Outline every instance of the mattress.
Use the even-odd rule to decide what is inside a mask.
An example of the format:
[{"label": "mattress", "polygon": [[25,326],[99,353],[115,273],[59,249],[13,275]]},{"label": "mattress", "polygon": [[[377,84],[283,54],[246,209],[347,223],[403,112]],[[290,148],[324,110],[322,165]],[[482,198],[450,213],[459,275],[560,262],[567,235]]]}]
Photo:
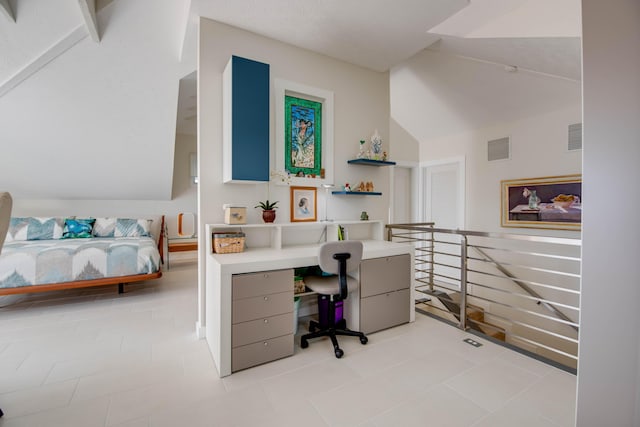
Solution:
[{"label": "mattress", "polygon": [[109,238],[90,238],[50,240],[16,241],[5,244],[0,255],[0,288],[10,288],[113,277],[154,273],[159,270],[160,256],[155,240],[151,237],[123,237]]}]

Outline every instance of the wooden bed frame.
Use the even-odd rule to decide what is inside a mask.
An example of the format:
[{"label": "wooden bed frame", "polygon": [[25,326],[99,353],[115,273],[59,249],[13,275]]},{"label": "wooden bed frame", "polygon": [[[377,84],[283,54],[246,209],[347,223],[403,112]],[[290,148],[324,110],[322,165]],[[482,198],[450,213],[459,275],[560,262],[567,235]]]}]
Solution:
[{"label": "wooden bed frame", "polygon": [[[124,284],[160,278],[162,274],[160,266],[158,271],[153,273],[113,277],[108,277],[96,279],[65,282],[28,286],[13,288],[4,288],[0,289],[0,296],[40,292],[44,292],[58,290],[82,288],[118,284],[118,294],[124,293]],[[160,235],[158,241],[158,248],[160,255],[161,264],[164,263],[163,249],[164,245],[164,216],[162,216],[161,222]]]}]

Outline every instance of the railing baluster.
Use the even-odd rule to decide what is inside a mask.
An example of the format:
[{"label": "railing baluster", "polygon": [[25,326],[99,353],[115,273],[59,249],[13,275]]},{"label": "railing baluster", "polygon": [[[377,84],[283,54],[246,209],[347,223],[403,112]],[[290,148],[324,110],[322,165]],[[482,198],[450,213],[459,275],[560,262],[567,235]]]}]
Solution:
[{"label": "railing baluster", "polygon": [[460,321],[459,325],[462,330],[466,330],[467,328],[466,314],[467,296],[467,258],[468,242],[466,236],[461,236],[462,240],[461,242],[460,263],[460,290],[461,294],[460,303]]}]

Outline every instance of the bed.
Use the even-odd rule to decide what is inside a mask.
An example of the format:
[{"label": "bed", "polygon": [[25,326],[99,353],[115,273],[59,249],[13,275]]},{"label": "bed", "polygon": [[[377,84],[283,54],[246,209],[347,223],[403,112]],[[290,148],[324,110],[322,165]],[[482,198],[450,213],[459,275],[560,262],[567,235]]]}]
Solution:
[{"label": "bed", "polygon": [[[125,219],[109,218],[72,221],[64,218],[12,218],[13,234],[11,227],[0,258],[0,296],[6,295],[117,284],[119,293],[124,292],[124,284],[148,280],[161,277],[164,216],[143,218]],[[79,221],[93,221],[90,231],[72,228]],[[86,234],[80,238],[67,238],[71,230]],[[118,224],[128,224],[129,228],[118,229]],[[34,231],[24,230],[31,225]]]}]

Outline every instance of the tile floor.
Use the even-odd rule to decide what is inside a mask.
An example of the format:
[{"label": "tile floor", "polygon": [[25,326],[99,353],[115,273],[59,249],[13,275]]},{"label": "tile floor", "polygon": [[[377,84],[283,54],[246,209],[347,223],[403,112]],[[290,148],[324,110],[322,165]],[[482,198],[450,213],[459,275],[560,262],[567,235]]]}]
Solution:
[{"label": "tile floor", "polygon": [[278,426],[474,426],[479,427],[574,426],[575,376],[486,341],[477,349],[461,341],[470,335],[417,313],[415,323],[369,335],[369,344],[363,347],[357,339],[341,339],[346,356],[339,360],[334,357],[329,342],[312,342],[305,351],[296,346],[296,355],[218,379],[206,342],[195,338],[196,286],[196,266],[192,263],[178,263],[159,280],[142,285],[130,285],[124,295],[118,295],[114,287],[57,292],[14,297],[0,297],[0,406],[6,414],[0,421],[0,427],[28,426],[67,427],[117,426],[121,427]]}]

